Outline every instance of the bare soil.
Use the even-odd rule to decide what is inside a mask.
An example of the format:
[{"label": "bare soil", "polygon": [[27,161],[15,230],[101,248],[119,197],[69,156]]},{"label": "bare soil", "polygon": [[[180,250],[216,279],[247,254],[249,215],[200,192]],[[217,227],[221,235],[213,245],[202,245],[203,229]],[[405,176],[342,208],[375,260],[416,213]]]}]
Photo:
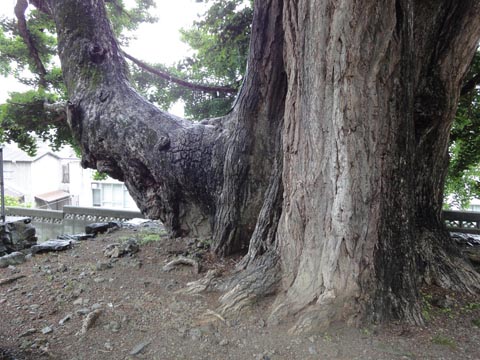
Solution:
[{"label": "bare soil", "polygon": [[[287,332],[291,324],[267,325],[268,309],[272,299],[264,299],[252,309],[234,318],[224,318],[216,313],[218,294],[185,295],[178,293],[187,283],[202,278],[206,269],[216,266],[227,273],[237,259],[231,259],[215,264],[198,242],[187,239],[170,239],[159,235],[158,230],[140,227],[136,229],[123,229],[88,240],[75,243],[72,249],[61,252],[38,254],[23,264],[0,270],[0,279],[18,279],[0,286],[0,359],[66,359],[70,360],[113,359],[350,359],[480,359],[480,299],[453,293],[445,293],[433,288],[424,289],[424,313],[429,322],[423,327],[415,327],[398,324],[352,328],[340,326],[318,334],[292,335]],[[141,243],[139,253],[111,260],[103,255],[107,245],[125,240],[132,237]],[[181,253],[203,253],[201,273],[196,275],[192,266],[181,265],[168,272],[163,271],[163,266]],[[82,335],[82,327],[92,310],[98,317]]]}]

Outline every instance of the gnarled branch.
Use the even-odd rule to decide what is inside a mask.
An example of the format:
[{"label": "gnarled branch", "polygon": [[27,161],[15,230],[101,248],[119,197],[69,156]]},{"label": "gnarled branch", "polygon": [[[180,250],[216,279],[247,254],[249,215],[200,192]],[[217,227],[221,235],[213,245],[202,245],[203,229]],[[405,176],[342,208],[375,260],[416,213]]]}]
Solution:
[{"label": "gnarled branch", "polygon": [[158,69],[156,69],[141,61],[123,51],[123,55],[134,63],[142,69],[153,74],[158,76],[161,78],[187,88],[197,91],[201,91],[209,93],[218,93],[216,92],[233,94],[237,92],[237,89],[227,86],[216,86],[197,84],[192,83],[174,76]]},{"label": "gnarled branch", "polygon": [[19,32],[28,48],[30,55],[34,61],[37,73],[39,77],[39,85],[44,88],[48,87],[47,86],[46,75],[47,73],[34,42],[34,41],[28,29],[27,24],[25,17],[25,12],[28,6],[27,0],[17,0],[14,11],[18,21],[18,28]]}]

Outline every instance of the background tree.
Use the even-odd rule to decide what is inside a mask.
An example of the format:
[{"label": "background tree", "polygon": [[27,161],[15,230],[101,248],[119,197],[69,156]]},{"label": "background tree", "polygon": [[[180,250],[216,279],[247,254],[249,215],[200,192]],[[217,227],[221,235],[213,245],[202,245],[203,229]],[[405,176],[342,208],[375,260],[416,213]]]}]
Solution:
[{"label": "background tree", "polygon": [[188,87],[160,78],[155,74],[141,66],[133,66],[132,77],[137,89],[152,102],[156,103],[163,109],[167,109],[174,103],[181,100],[184,105],[185,116],[190,119],[197,120],[225,115],[230,110],[245,73],[253,12],[252,1],[240,0],[217,0],[209,1],[211,5],[205,14],[188,30],[182,29],[182,40],[195,51],[194,55],[178,62],[175,66],[167,67],[161,64],[150,65],[155,69],[171,74],[192,84],[208,84],[209,86],[230,87],[231,91],[205,91],[193,86]]},{"label": "background tree", "polygon": [[[252,17],[251,1],[239,0],[219,0],[213,2],[207,13],[188,30],[182,30],[183,40],[197,52],[194,56],[182,60],[170,67],[161,64],[147,65],[132,57],[130,76],[132,83],[138,91],[163,109],[168,109],[176,102],[181,100],[185,107],[185,115],[192,120],[223,115],[229,111],[242,80],[242,76],[245,70]],[[22,148],[31,154],[35,151],[36,143],[33,134],[43,140],[48,140],[55,149],[67,143],[72,144],[71,132],[66,124],[65,115],[62,109],[51,105],[66,100],[65,88],[63,84],[61,71],[53,60],[56,53],[56,42],[54,24],[51,18],[35,9],[27,14],[22,9],[31,44],[29,49],[25,40],[26,32],[22,35],[14,20],[3,18],[0,23],[3,31],[0,38],[0,67],[3,75],[14,75],[19,82],[31,86],[32,90],[21,93],[13,93],[6,104],[1,105],[0,114],[4,141],[15,141]],[[106,3],[108,15],[113,25],[113,30],[121,45],[126,46],[132,38],[124,34],[136,29],[140,23],[157,21],[147,13],[154,3],[150,1],[138,1],[135,8],[126,10],[122,1],[112,1]],[[171,81],[171,76],[181,79],[181,85]],[[193,84],[209,84],[203,88]],[[35,57],[39,58],[37,62],[31,61]],[[160,77],[156,71],[163,72]]]},{"label": "background tree", "polygon": [[[55,104],[63,104],[68,98],[59,65],[55,58],[57,54],[57,43],[54,23],[49,15],[44,12],[42,6],[38,9],[32,8],[27,12],[28,2],[24,0],[18,0],[15,9],[16,19],[0,18],[0,74],[4,76],[13,75],[17,81],[32,88],[27,92],[13,92],[5,104],[0,105],[0,142],[7,142],[14,141],[24,150],[31,154],[36,153],[36,137],[50,142],[55,150],[68,143],[74,146],[72,135],[67,123],[63,105],[58,106]],[[138,0],[135,7],[126,11],[122,0],[105,2],[109,18],[112,22],[114,32],[121,44],[126,45],[132,38],[124,34],[128,31],[134,31],[141,23],[157,21],[155,17],[149,16],[149,10],[154,4],[152,0]]]},{"label": "background tree", "polygon": [[233,109],[223,117],[193,123],[161,111],[135,92],[129,84],[125,60],[111,29],[103,2],[90,0],[38,0],[34,3],[55,20],[63,76],[68,94],[67,119],[82,152],[82,164],[103,171],[124,182],[141,209],[148,216],[161,219],[173,235],[211,236],[215,254],[246,253],[237,273],[223,283],[222,312],[237,311],[264,295],[277,293],[271,317],[274,322],[293,315],[297,321],[292,331],[316,330],[332,322],[399,319],[421,324],[419,287],[425,283],[471,293],[479,292],[480,276],[452,250],[441,217],[443,189],[447,169],[449,136],[462,84],[480,37],[480,3],[474,0],[429,2],[413,0],[346,2],[335,0],[268,0],[255,2],[247,72]]},{"label": "background tree", "polygon": [[461,93],[458,109],[452,129],[451,136],[450,154],[451,156],[445,191],[446,202],[461,208],[467,208],[472,198],[480,198],[480,89],[477,87],[480,82],[480,51],[477,50],[468,73],[465,78]]}]

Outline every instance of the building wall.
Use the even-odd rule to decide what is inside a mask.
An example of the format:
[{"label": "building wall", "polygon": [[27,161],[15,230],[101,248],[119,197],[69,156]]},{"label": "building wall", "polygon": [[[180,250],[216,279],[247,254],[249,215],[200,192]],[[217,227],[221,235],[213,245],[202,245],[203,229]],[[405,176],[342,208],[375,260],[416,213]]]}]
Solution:
[{"label": "building wall", "polygon": [[[5,184],[24,194],[26,203],[35,206],[35,196],[57,190],[63,190],[71,195],[70,204],[76,206],[89,207],[98,205],[109,208],[122,208],[132,210],[139,210],[122,182],[109,178],[104,181],[93,181],[94,170],[82,168],[79,160],[73,153],[62,157],[54,155],[51,151],[46,154],[30,161],[14,161],[4,160]],[[97,201],[94,205],[93,196],[95,190]],[[24,158],[30,158],[25,154]]]},{"label": "building wall", "polygon": [[31,171],[31,164],[27,162],[20,162],[4,161],[4,172],[5,176],[4,180],[6,185],[24,194],[26,203],[33,203],[33,193],[31,187],[32,172]]},{"label": "building wall", "polygon": [[63,190],[68,191],[72,196],[72,205],[77,206],[88,207],[92,206],[92,197],[91,184],[93,177],[93,170],[89,169],[83,169],[80,164],[80,159],[69,159],[64,161],[63,159],[62,166],[68,166],[69,174],[69,178],[70,182],[67,184],[63,184]]},{"label": "building wall", "polygon": [[31,182],[31,187],[33,195],[37,195],[56,190],[60,190],[61,178],[61,164],[60,159],[48,153],[42,157],[33,162],[32,161]]}]

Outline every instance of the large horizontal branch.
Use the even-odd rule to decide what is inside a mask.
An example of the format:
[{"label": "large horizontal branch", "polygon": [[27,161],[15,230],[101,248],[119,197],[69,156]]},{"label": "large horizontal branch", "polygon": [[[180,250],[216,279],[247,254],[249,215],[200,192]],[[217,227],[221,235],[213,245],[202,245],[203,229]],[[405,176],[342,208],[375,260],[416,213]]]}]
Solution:
[{"label": "large horizontal branch", "polygon": [[177,84],[184,87],[197,91],[201,91],[211,93],[216,93],[216,92],[233,94],[238,92],[236,88],[225,86],[216,86],[197,84],[192,83],[179,78],[158,69],[156,69],[141,61],[123,51],[123,55],[128,59],[144,70],[156,75],[163,79]]}]

